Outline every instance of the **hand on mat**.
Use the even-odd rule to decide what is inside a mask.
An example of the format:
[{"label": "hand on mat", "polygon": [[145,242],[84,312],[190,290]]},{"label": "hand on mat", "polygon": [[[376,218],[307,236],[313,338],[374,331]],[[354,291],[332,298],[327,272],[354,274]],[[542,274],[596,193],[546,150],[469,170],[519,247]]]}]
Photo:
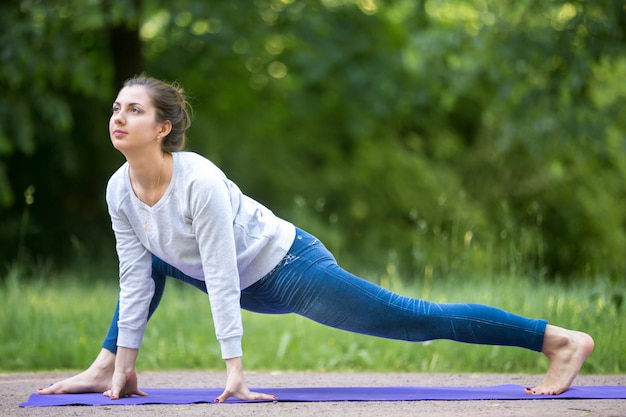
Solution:
[{"label": "hand on mat", "polygon": [[139,390],[137,386],[137,377],[135,369],[135,365],[139,349],[128,348],[119,346],[117,352],[115,359],[115,368],[113,373],[111,389],[104,392],[103,394],[113,400],[134,395],[147,396],[147,394]]},{"label": "hand on mat", "polygon": [[114,372],[112,380],[112,389],[104,392],[103,395],[110,397],[111,400],[116,400],[120,398],[128,397],[133,395],[146,396],[148,395],[146,393],[138,389],[136,372],[133,370],[132,372],[126,373],[119,371]]},{"label": "hand on mat", "polygon": [[227,370],[227,379],[226,388],[222,394],[214,400],[217,404],[225,401],[232,396],[246,401],[257,400],[266,400],[273,401],[277,399],[277,396],[250,391],[244,379],[242,362],[240,357],[228,359],[226,360]]}]

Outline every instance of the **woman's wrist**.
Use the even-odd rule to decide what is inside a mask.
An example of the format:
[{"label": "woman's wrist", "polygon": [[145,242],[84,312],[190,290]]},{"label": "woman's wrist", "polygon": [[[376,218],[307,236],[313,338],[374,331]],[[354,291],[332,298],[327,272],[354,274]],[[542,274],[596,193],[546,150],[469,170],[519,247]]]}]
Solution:
[{"label": "woman's wrist", "polygon": [[243,369],[242,358],[240,357],[235,357],[233,358],[225,359],[226,368],[227,374],[227,376],[236,375],[243,375]]},{"label": "woman's wrist", "polygon": [[134,372],[135,368],[136,361],[138,354],[138,349],[127,348],[123,347],[118,347],[115,362],[115,370],[119,372],[129,373]]}]

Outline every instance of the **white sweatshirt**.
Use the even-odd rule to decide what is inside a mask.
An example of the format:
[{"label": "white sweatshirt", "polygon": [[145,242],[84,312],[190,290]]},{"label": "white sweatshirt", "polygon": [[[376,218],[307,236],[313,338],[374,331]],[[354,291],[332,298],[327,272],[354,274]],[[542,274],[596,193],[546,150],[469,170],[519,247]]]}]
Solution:
[{"label": "white sweatshirt", "polygon": [[241,340],[243,333],[240,306],[240,291],[254,283],[271,271],[288,251],[295,237],[295,226],[275,216],[270,210],[243,194],[235,184],[226,178],[223,172],[206,158],[192,152],[177,152],[173,155],[173,173],[170,185],[162,198],[151,208],[136,197],[131,187],[128,162],[119,168],[108,181],[106,198],[116,240],[116,248],[119,260],[120,288],[120,304],[118,346],[140,349],[146,325],[149,305],[154,293],[154,282],[151,277],[151,254],[155,255],[192,278],[205,281],[211,306],[216,336],[221,346],[223,359],[242,356]]}]

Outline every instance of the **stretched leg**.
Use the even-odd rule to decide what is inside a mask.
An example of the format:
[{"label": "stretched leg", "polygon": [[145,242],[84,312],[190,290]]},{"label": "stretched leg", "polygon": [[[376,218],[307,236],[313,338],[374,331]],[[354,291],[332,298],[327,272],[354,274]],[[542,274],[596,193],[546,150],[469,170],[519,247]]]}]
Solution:
[{"label": "stretched leg", "polygon": [[[315,238],[299,230],[296,241],[280,267],[276,271],[242,292],[242,307],[254,311],[270,313],[283,313],[294,312],[326,325],[354,332],[388,338],[412,341],[447,339],[469,343],[514,346],[545,352],[552,364],[545,382],[535,388],[536,392],[544,391],[549,384],[552,392],[564,391],[571,383],[588,352],[571,355],[580,359],[555,360],[562,355],[550,352],[555,348],[553,327],[546,331],[547,321],[526,318],[492,307],[474,304],[438,304],[401,296],[352,275],[341,269],[330,254]],[[557,367],[566,378],[549,377]]]},{"label": "stretched leg", "polygon": [[[272,274],[242,292],[242,307],[254,310],[266,312],[293,312],[329,326],[358,333],[387,338],[417,342],[438,339],[447,339],[470,343],[520,346],[537,351],[541,350],[546,322],[542,320],[527,319],[496,308],[477,304],[439,304],[401,296],[355,276],[340,268],[332,256],[314,237],[299,231],[294,245],[280,267]],[[271,310],[265,311],[263,305]]]}]

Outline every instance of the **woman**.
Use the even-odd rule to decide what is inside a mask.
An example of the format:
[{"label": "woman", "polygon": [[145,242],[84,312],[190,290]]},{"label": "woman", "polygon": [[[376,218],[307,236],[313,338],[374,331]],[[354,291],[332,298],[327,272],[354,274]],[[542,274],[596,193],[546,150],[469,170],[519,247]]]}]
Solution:
[{"label": "woman", "polygon": [[86,371],[38,391],[42,394],[85,392],[102,392],[114,399],[134,394],[145,395],[138,387],[135,364],[147,321],[156,308],[163,292],[166,275],[191,284],[209,294],[215,329],[227,370],[226,390],[214,401],[221,402],[232,396],[245,400],[274,400],[272,393],[256,393],[249,390],[243,376],[241,339],[243,333],[240,308],[262,313],[297,313],[323,324],[350,331],[387,338],[415,341],[446,339],[469,343],[515,346],[543,352],[551,364],[541,384],[526,390],[532,394],[558,394],[568,389],[594,345],[590,335],[549,325],[546,321],[524,318],[489,306],[466,304],[437,304],[400,296],[350,274],[339,267],[333,257],[316,238],[275,216],[266,208],[246,196],[211,162],[196,154],[182,151],[190,122],[186,101],[180,88],[141,75],[127,81],[115,101],[109,127],[111,143],[128,160],[109,180],[106,195],[119,260],[120,292],[118,306],[100,354]]}]

